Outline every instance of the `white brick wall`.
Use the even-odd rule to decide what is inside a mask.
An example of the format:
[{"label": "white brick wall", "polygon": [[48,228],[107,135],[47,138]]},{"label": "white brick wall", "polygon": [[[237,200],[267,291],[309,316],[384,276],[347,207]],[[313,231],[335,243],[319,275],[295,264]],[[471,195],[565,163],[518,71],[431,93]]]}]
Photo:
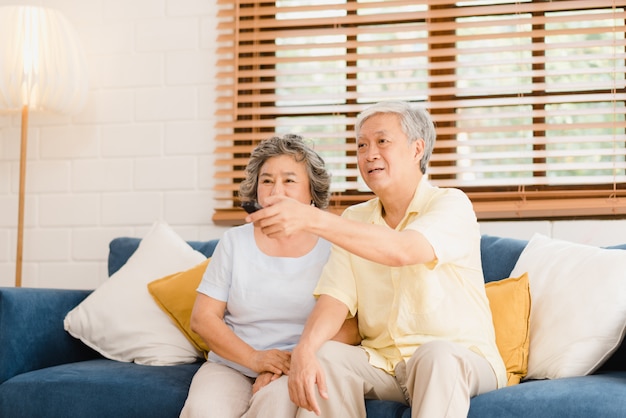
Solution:
[{"label": "white brick wall", "polygon": [[[224,229],[212,225],[213,199],[213,178],[214,72],[216,8],[213,0],[42,0],[35,3],[60,10],[77,30],[87,56],[90,82],[87,104],[79,114],[71,116],[48,113],[30,113],[23,284],[27,287],[94,288],[106,279],[106,263],[109,241],[116,236],[142,236],[156,219],[166,220],[183,238],[203,240],[220,237]],[[18,113],[0,114],[0,287],[14,284],[19,162],[20,118]],[[32,1],[0,0],[0,5],[33,4]]]},{"label": "white brick wall", "polygon": [[[213,199],[213,142],[215,118],[215,57],[217,10],[214,0],[41,0],[33,3],[55,8],[63,12],[77,30],[87,54],[90,84],[87,106],[75,117],[43,112],[30,114],[27,181],[24,286],[71,288],[94,288],[106,279],[106,261],[109,241],[116,236],[143,236],[155,219],[165,219],[185,239],[208,239],[220,237],[224,229],[211,224],[211,216],[216,203]],[[0,287],[14,284],[20,123],[19,114],[0,113]],[[535,231],[570,240],[599,245],[626,242],[626,221],[543,222],[486,222],[481,224],[482,232],[528,239]],[[24,0],[0,0],[0,5],[34,4]]]}]

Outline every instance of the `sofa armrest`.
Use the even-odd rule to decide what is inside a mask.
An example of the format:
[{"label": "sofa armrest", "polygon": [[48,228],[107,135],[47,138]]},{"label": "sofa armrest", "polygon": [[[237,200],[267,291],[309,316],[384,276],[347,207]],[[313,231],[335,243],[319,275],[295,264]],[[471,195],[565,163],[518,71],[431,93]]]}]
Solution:
[{"label": "sofa armrest", "polygon": [[26,372],[56,365],[99,357],[99,354],[68,334],[63,328],[63,320],[66,314],[83,300],[92,291],[86,290],[19,288],[0,287],[0,383],[16,375]]}]

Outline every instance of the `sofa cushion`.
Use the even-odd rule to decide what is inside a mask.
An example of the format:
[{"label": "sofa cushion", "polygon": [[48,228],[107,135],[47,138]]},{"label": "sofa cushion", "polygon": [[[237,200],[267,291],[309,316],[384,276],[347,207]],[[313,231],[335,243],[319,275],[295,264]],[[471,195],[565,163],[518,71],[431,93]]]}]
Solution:
[{"label": "sofa cushion", "polygon": [[626,251],[606,249],[563,241],[536,234],[530,241],[520,256],[511,275],[518,275],[528,271],[532,304],[530,323],[530,347],[527,379],[557,378],[585,375],[593,372],[617,349],[622,341],[626,326]]},{"label": "sofa cushion", "polygon": [[399,402],[384,400],[365,400],[366,410],[366,414],[367,418],[411,418],[411,408]]},{"label": "sofa cushion", "polygon": [[15,418],[50,417],[133,418],[141,417],[166,418],[178,417],[186,398],[191,380],[201,363],[159,367],[145,366],[132,363],[123,363],[105,359],[99,359],[61,365],[19,375],[0,385],[0,416]]},{"label": "sofa cushion", "polygon": [[615,372],[607,375],[596,375],[549,380],[528,381],[521,384],[486,393],[472,399],[468,418],[516,418],[539,417],[564,418],[587,418],[592,417],[615,418],[626,416],[626,372]]},{"label": "sofa cushion", "polygon": [[[471,399],[468,418],[516,418],[539,417],[562,418],[587,418],[591,417],[614,418],[623,418],[626,414],[626,372],[612,372],[607,374],[549,380],[528,381],[521,384],[503,388],[480,395]],[[410,408],[397,402],[374,400],[367,400],[366,405],[367,418],[410,418]]]},{"label": "sofa cushion", "polygon": [[65,317],[64,326],[69,333],[107,358],[125,362],[133,361],[141,364],[164,365],[195,362],[201,355],[158,306],[148,292],[147,284],[156,279],[191,268],[206,259],[204,255],[194,250],[183,240],[164,222],[156,222],[123,267],[101,285]]},{"label": "sofa cushion", "polygon": [[209,350],[207,345],[201,337],[191,329],[191,315],[197,293],[196,291],[201,281],[210,259],[210,257],[196,266],[183,272],[176,273],[154,281],[148,284],[148,290],[160,308],[171,318],[173,322],[193,345],[200,351],[206,354]]},{"label": "sofa cushion", "polygon": [[519,277],[514,277],[486,283],[486,293],[489,300],[496,337],[496,341],[499,352],[505,364],[507,372],[508,386],[517,384],[526,376],[528,367],[529,337],[529,327],[531,304],[528,275],[524,274]]}]

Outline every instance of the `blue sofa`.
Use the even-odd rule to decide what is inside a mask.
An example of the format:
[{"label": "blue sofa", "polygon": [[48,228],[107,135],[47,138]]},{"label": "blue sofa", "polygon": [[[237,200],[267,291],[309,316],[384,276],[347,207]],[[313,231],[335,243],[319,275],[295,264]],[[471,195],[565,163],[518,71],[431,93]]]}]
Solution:
[{"label": "blue sofa", "polygon": [[[79,417],[97,418],[177,417],[183,405],[191,379],[201,363],[171,366],[146,366],[107,360],[64,331],[62,318],[91,292],[82,290],[15,288],[0,288],[0,417],[12,418]],[[626,343],[593,375],[552,380],[530,381],[481,395],[472,399],[469,416],[473,418],[535,417],[626,417]],[[483,235],[481,243],[483,268],[486,282],[508,277],[527,241]],[[139,245],[138,238],[117,238],[110,243],[109,273],[117,272]],[[410,418],[410,409],[398,403],[383,401],[367,401],[368,418]],[[218,241],[190,242],[191,246],[210,257]]]}]

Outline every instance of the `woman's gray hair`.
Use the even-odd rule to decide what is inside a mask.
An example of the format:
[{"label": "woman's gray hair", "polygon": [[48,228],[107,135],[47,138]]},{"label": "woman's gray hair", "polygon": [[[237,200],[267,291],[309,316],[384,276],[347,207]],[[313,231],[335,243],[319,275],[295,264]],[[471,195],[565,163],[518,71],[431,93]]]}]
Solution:
[{"label": "woman's gray hair", "polygon": [[239,196],[241,200],[257,200],[258,179],[261,168],[269,158],[285,155],[292,156],[296,162],[304,162],[309,178],[310,190],[313,202],[316,207],[323,209],[327,208],[330,200],[330,189],[331,175],[326,171],[324,160],[310,147],[306,144],[301,136],[293,134],[287,134],[281,137],[275,136],[264,140],[253,150],[246,168],[246,178],[240,183]]},{"label": "woman's gray hair", "polygon": [[402,129],[407,136],[409,141],[413,142],[421,138],[425,143],[424,154],[420,163],[421,172],[425,174],[433,150],[436,137],[436,133],[434,125],[429,113],[423,108],[412,105],[411,103],[399,101],[387,101],[377,103],[367,108],[359,114],[355,127],[356,136],[358,138],[360,130],[364,122],[371,117],[378,114],[395,114],[399,116]]}]

